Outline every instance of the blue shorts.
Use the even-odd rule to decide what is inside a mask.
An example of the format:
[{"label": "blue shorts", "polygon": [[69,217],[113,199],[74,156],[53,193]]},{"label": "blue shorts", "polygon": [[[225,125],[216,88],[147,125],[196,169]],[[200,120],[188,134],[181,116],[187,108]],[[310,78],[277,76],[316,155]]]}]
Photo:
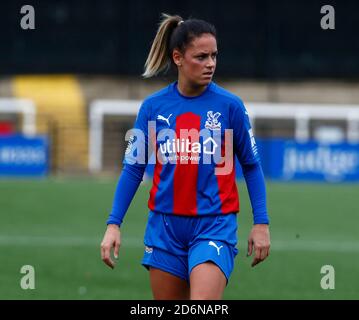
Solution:
[{"label": "blue shorts", "polygon": [[194,217],[165,214],[150,211],[144,239],[145,249],[142,261],[142,265],[148,269],[152,267],[168,272],[189,282],[189,277],[193,268],[199,264],[210,261],[216,264],[222,271],[228,281],[234,265],[234,259],[238,252],[236,247],[237,241],[237,222],[235,213],[222,215],[210,215]]}]

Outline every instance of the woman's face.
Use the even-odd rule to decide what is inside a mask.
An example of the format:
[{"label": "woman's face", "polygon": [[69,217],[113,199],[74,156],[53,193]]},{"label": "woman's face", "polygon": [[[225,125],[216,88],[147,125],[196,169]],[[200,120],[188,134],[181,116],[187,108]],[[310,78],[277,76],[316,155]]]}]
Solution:
[{"label": "woman's face", "polygon": [[173,56],[174,62],[178,67],[179,77],[181,77],[191,85],[196,86],[205,86],[211,81],[216,67],[217,47],[217,43],[215,37],[211,34],[206,33],[198,37],[194,38],[186,48],[184,54],[174,49]]}]

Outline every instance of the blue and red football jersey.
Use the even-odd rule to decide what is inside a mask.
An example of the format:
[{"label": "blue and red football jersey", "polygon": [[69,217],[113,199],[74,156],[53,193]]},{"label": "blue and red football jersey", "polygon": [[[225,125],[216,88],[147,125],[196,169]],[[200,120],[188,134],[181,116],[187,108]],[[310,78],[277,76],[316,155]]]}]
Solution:
[{"label": "blue and red football jersey", "polygon": [[[134,128],[141,130],[146,147],[151,145],[154,152],[152,157],[146,152],[144,164],[139,164],[133,160],[145,151],[132,149],[136,138],[131,138],[125,156],[124,164],[145,166],[151,159],[155,161],[153,183],[148,203],[149,209],[155,212],[182,215],[223,214],[239,212],[239,200],[235,177],[234,159],[236,155],[241,164],[253,164],[259,162],[258,152],[252,132],[247,112],[241,99],[212,82],[200,96],[188,97],[181,95],[177,88],[177,81],[165,88],[145,99],[139,111]],[[233,150],[232,159],[233,167],[227,174],[215,174],[216,170],[225,164],[214,161],[215,150],[222,156],[230,146]],[[229,146],[225,143],[225,129],[233,129],[233,144]],[[196,135],[195,132],[204,132],[204,135]]]}]

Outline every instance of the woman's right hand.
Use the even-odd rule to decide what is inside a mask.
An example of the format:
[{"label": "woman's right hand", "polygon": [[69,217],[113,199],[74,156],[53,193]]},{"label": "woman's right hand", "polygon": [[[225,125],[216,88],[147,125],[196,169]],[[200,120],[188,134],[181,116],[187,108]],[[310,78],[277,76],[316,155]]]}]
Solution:
[{"label": "woman's right hand", "polygon": [[111,258],[111,249],[114,248],[114,256],[116,260],[118,258],[119,250],[121,242],[120,237],[120,230],[118,225],[113,224],[109,224],[105,233],[103,240],[101,244],[101,255],[103,262],[113,269],[115,267],[115,263]]}]

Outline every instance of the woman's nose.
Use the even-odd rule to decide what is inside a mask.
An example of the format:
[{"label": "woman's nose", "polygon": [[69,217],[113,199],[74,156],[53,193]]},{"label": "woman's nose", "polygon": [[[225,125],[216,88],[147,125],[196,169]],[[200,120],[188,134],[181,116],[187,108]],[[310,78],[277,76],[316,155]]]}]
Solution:
[{"label": "woman's nose", "polygon": [[208,60],[207,65],[207,67],[214,67],[215,65],[215,61],[211,56]]}]

